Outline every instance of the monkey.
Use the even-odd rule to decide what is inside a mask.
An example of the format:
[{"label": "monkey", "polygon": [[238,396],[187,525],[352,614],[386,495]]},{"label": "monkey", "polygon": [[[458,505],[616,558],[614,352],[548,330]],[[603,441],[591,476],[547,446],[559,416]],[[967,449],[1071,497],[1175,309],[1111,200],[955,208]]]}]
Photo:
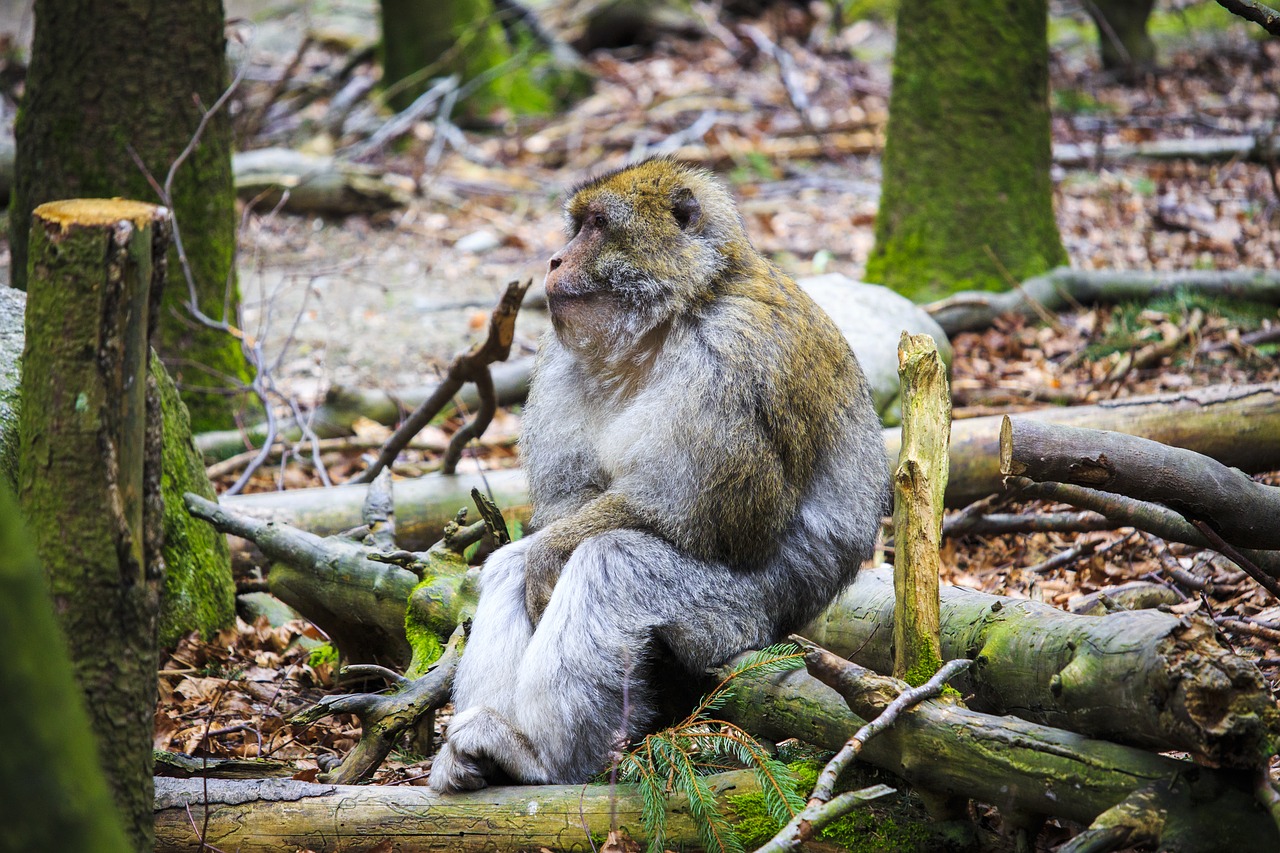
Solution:
[{"label": "monkey", "polygon": [[428,780],[436,791],[471,790],[503,778],[525,783],[578,783],[604,770],[621,742],[652,732],[665,686],[697,676],[747,649],[765,647],[809,622],[849,583],[872,552],[889,491],[886,454],[866,380],[844,337],[802,288],[754,249],[729,191],[709,172],[668,159],[653,159],[605,173],[574,188],[564,209],[569,242],[550,258],[545,285],[552,326],[541,341],[522,422],[520,445],[533,507],[529,534],[491,554],[480,574],[480,595],[454,685],[455,713]]}]

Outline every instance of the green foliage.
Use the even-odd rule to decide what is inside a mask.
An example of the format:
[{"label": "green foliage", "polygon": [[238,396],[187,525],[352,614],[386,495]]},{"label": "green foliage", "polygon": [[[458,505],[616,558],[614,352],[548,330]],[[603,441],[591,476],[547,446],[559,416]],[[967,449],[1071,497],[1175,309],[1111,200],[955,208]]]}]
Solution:
[{"label": "green foliage", "polygon": [[337,648],[331,643],[326,642],[315,648],[310,654],[308,659],[308,663],[312,668],[328,664],[337,666],[339,659],[339,653]]},{"label": "green foliage", "polygon": [[861,20],[872,20],[884,23],[892,22],[897,14],[899,4],[897,0],[831,0],[831,4],[839,14],[839,19],[846,23]]},{"label": "green foliage", "polygon": [[706,782],[706,775],[746,766],[754,771],[760,783],[762,808],[774,820],[785,824],[804,804],[791,771],[745,731],[733,724],[710,716],[731,698],[734,680],[746,674],[761,675],[792,670],[802,665],[802,652],[791,644],[781,644],[753,653],[731,671],[695,708],[685,720],[663,731],[648,736],[620,761],[620,779],[635,784],[641,794],[644,826],[650,853],[663,851],[665,838],[666,798],[675,793],[687,797],[690,814],[698,824],[703,847],[708,851],[741,852],[744,844],[725,815],[721,811],[715,795]]},{"label": "green foliage", "polygon": [[1112,114],[1116,112],[1115,106],[1098,100],[1091,93],[1074,88],[1056,89],[1051,92],[1051,97],[1054,111],[1082,115]]}]

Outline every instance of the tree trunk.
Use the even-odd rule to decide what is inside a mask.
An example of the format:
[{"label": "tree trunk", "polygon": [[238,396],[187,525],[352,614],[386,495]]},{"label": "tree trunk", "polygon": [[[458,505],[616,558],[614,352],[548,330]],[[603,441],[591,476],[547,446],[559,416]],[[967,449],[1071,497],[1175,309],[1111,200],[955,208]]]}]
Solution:
[{"label": "tree trunk", "polygon": [[928,0],[899,6],[891,102],[883,164],[883,190],[876,226],[876,243],[867,264],[866,277],[919,300],[936,298],[961,289],[999,290],[1068,261],[1054,219],[1049,169],[1051,160],[1048,91],[1047,9],[1045,2],[992,3],[981,0]]},{"label": "tree trunk", "polygon": [[[28,271],[28,232],[34,207],[49,200],[92,196],[155,199],[155,191],[131,151],[159,184],[191,139],[204,113],[228,86],[222,0],[158,3],[147,0],[36,0],[34,11],[36,24],[26,89],[16,128],[18,164],[11,208],[12,283],[25,290]],[[231,126],[225,108],[212,116],[192,154],[179,169],[173,187],[173,212],[193,275],[200,306],[210,316],[221,319],[229,285],[232,324],[238,300],[233,267],[236,221],[231,164]],[[224,332],[196,326],[184,306],[190,299],[175,246],[169,257],[173,283],[164,296],[157,348],[185,394],[196,431],[232,426],[235,398],[193,391],[197,386],[226,388],[229,380],[248,380],[248,368],[239,341]]]},{"label": "tree trunk", "polygon": [[464,86],[471,84],[475,90],[458,103],[461,113],[472,119],[486,119],[498,109],[519,114],[545,114],[584,88],[587,79],[564,54],[557,56],[536,43],[540,34],[531,33],[527,20],[514,14],[514,5],[487,0],[380,0],[382,24],[383,77],[392,107],[402,111],[428,90],[432,79],[457,74]]},{"label": "tree trunk", "polygon": [[1087,0],[1085,7],[1098,29],[1100,57],[1103,69],[1119,73],[1123,79],[1132,82],[1154,69],[1156,62],[1156,47],[1147,31],[1147,22],[1154,5],[1154,0]]},{"label": "tree trunk", "polygon": [[130,836],[139,851],[151,848],[152,719],[156,700],[157,620],[162,579],[159,404],[157,388],[147,380],[148,337],[163,284],[168,215],[163,209],[133,201],[56,201],[34,211],[20,423],[19,498],[38,554],[48,574],[55,607],[98,740],[100,758]]},{"label": "tree trunk", "polygon": [[[235,617],[235,590],[227,539],[186,513],[181,496],[190,491],[214,500],[214,493],[199,453],[193,445],[187,410],[153,349],[149,361],[149,373],[160,393],[163,424],[162,488],[164,499],[164,556],[166,567],[160,622],[160,645],[169,646],[194,629],[206,635],[232,624]],[[0,480],[17,487],[18,413],[21,408],[21,374],[26,292],[0,287],[0,385]]]},{"label": "tree trunk", "polygon": [[121,828],[120,821],[97,760],[97,748],[48,597],[44,575],[20,521],[18,507],[7,484],[0,481],[0,649],[0,679],[6,697],[0,704],[0,750],[4,768],[0,775],[0,824],[3,828],[3,848],[14,851],[81,851],[85,853],[122,853],[132,849]]}]

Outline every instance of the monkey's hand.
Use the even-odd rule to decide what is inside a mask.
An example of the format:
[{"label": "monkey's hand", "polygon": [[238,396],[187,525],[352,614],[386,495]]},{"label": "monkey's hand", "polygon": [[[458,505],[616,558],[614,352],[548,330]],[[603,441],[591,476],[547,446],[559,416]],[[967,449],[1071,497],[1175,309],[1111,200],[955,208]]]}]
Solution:
[{"label": "monkey's hand", "polygon": [[532,624],[536,627],[549,602],[552,592],[564,566],[577,543],[554,534],[554,528],[548,528],[544,535],[528,549],[525,555],[525,589],[526,609]]}]

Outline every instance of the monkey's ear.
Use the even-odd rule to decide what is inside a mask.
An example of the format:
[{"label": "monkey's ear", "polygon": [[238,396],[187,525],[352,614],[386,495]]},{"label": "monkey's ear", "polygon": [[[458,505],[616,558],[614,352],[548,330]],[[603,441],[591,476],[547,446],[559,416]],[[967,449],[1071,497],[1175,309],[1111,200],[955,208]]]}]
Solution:
[{"label": "monkey's ear", "polygon": [[702,214],[701,206],[691,190],[686,187],[676,191],[673,198],[673,215],[682,230],[686,230],[699,222]]}]

